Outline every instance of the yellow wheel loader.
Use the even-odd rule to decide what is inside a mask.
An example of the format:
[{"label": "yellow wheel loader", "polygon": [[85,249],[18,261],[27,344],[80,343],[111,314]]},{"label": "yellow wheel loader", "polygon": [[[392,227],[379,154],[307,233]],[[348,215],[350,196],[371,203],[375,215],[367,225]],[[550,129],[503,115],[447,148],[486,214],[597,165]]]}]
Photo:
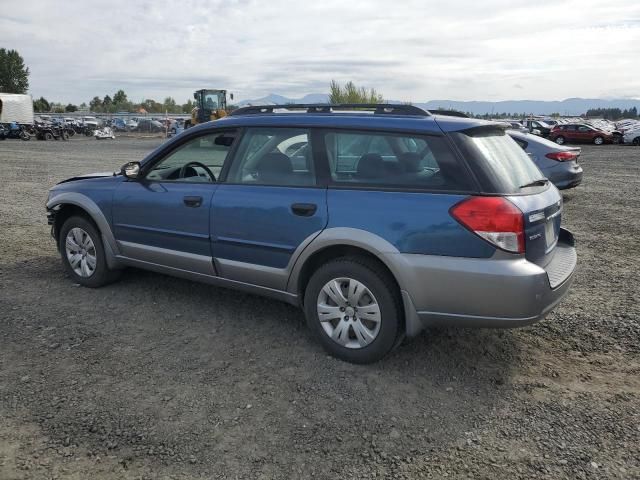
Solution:
[{"label": "yellow wheel loader", "polygon": [[[194,92],[195,106],[191,113],[191,119],[185,121],[185,128],[206,122],[222,118],[227,115],[227,91],[216,89],[202,89]],[[230,97],[233,101],[233,94],[230,94]]]}]

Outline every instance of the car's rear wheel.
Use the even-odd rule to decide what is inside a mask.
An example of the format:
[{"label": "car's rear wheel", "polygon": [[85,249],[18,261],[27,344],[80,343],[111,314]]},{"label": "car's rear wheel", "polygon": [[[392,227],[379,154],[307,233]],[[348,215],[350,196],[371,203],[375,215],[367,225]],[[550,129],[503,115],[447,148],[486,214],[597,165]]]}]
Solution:
[{"label": "car's rear wheel", "polygon": [[385,271],[373,262],[364,258],[352,257],[337,259],[321,266],[312,276],[307,286],[304,299],[305,311],[308,324],[326,350],[335,357],[354,363],[371,363],[379,360],[392,350],[402,333],[401,328],[402,309],[398,290],[393,281]]},{"label": "car's rear wheel", "polygon": [[565,137],[561,136],[557,136],[559,137],[556,137],[555,141],[557,144],[562,145],[566,143]]},{"label": "car's rear wheel", "polygon": [[640,146],[640,137],[637,137],[633,139],[632,144],[636,146]]},{"label": "car's rear wheel", "polygon": [[593,140],[593,143],[596,145],[602,145],[604,142],[604,138],[600,136],[596,136]]},{"label": "car's rear wheel", "polygon": [[109,269],[106,260],[101,236],[92,222],[82,216],[72,216],[64,222],[59,235],[59,249],[65,269],[75,282],[87,287],[96,288],[107,284],[118,278],[120,271]]}]

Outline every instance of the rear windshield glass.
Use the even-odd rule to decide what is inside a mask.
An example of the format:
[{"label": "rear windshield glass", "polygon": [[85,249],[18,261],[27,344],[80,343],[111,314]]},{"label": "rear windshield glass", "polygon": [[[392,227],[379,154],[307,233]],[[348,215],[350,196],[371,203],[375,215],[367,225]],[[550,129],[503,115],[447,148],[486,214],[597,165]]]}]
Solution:
[{"label": "rear windshield glass", "polygon": [[521,193],[523,186],[545,177],[535,164],[524,151],[510,136],[499,130],[492,130],[487,132],[461,133],[452,134],[459,144],[464,153],[472,159],[472,165],[484,191],[488,193]]}]

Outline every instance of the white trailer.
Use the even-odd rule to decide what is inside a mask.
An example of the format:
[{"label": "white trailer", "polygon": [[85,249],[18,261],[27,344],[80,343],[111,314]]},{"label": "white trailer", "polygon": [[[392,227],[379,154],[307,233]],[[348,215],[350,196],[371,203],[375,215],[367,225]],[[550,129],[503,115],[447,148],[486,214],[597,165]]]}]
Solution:
[{"label": "white trailer", "polygon": [[33,103],[31,95],[14,94],[0,93],[0,123],[8,123],[15,122],[21,124],[33,124],[34,120]]}]

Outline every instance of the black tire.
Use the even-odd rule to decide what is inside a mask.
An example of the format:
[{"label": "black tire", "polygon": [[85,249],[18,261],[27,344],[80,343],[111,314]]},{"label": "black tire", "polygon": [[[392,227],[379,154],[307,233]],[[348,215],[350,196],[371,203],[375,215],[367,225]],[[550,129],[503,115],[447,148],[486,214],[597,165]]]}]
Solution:
[{"label": "black tire", "polygon": [[559,145],[563,145],[567,142],[566,141],[564,136],[557,136],[554,141]]},{"label": "black tire", "polygon": [[603,145],[604,143],[604,138],[600,136],[596,136],[595,138],[594,136],[593,143],[596,145]]},{"label": "black tire", "polygon": [[636,146],[640,146],[640,137],[637,137],[633,139],[632,144]]},{"label": "black tire", "polygon": [[[64,268],[66,272],[71,278],[75,282],[86,287],[93,288],[101,287],[114,281],[120,276],[121,270],[110,270],[107,265],[101,235],[93,223],[83,216],[72,216],[65,221],[60,231],[58,239],[58,247]],[[68,234],[70,230],[77,227],[85,231],[91,239],[95,248],[96,266],[92,275],[88,277],[84,277],[77,274],[72,268],[66,253],[65,242]]]},{"label": "black tire", "polygon": [[53,140],[54,138],[53,134],[49,132],[46,132],[43,137],[44,140],[47,141]]},{"label": "black tire", "polygon": [[[304,298],[304,308],[308,326],[318,339],[326,351],[333,356],[346,361],[359,364],[373,363],[381,359],[391,351],[399,342],[403,334],[402,327],[402,309],[399,291],[392,278],[376,263],[363,257],[342,257],[324,264],[314,272],[306,287]],[[317,309],[318,298],[323,287],[333,279],[346,277],[357,280],[370,290],[379,305],[381,315],[380,328],[376,337],[370,344],[359,348],[349,348],[339,344],[330,338],[323,328],[318,316]]]},{"label": "black tire", "polygon": [[67,131],[69,138],[74,136],[76,132],[74,131],[76,130],[70,129],[68,130]]},{"label": "black tire", "polygon": [[66,141],[70,140],[69,139],[69,136],[67,132],[65,131],[63,131],[60,136],[61,140]]}]

